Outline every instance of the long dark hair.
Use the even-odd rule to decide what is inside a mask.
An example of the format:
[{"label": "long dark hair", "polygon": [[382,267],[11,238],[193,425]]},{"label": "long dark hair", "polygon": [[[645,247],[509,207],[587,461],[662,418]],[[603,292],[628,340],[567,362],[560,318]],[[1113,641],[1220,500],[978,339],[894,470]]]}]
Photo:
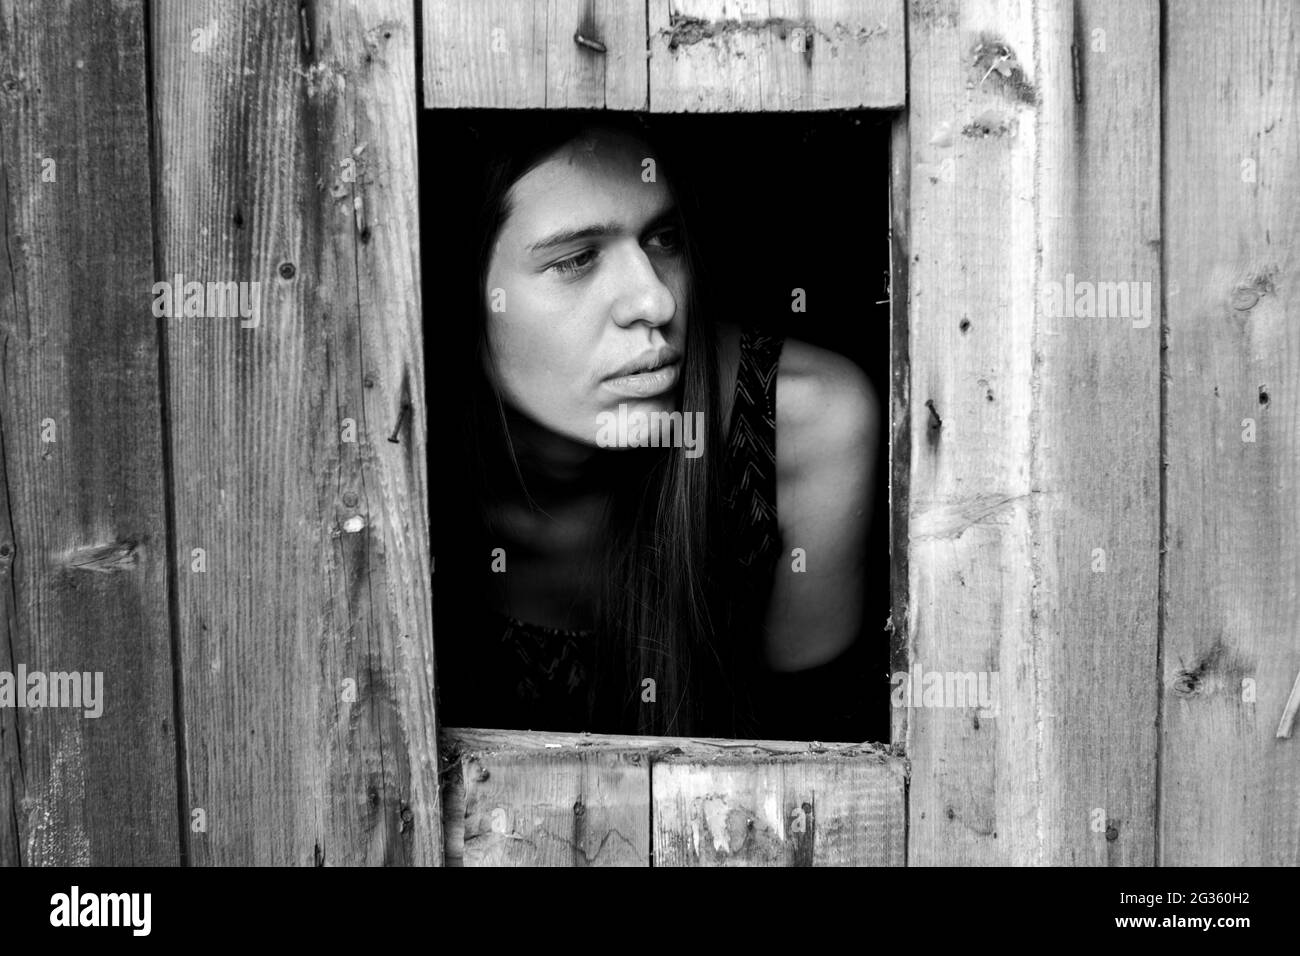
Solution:
[{"label": "long dark hair", "polygon": [[[656,147],[657,175],[669,184],[682,217],[689,286],[680,409],[705,414],[700,457],[688,458],[681,447],[629,449],[600,453],[613,495],[605,516],[604,553],[593,565],[596,645],[587,730],[611,733],[735,736],[746,730],[748,709],[737,692],[745,662],[730,635],[731,605],[719,563],[727,548],[719,533],[723,455],[716,340],[700,289],[701,261],[691,225],[697,204],[686,181],[673,178],[674,156]],[[477,132],[480,180],[469,283],[436,297],[449,307],[437,339],[454,359],[442,366],[453,374],[441,384],[466,412],[455,416],[463,429],[446,465],[461,479],[456,499],[473,503],[457,510],[457,527],[439,551],[464,556],[457,573],[444,562],[437,570],[454,602],[485,602],[494,583],[486,571],[494,537],[489,508],[494,497],[529,492],[510,444],[507,407],[483,365],[487,357],[485,290],[490,256],[497,235],[508,218],[511,188],[522,176],[567,143],[595,127],[614,128],[651,145],[653,138],[646,119],[577,113],[533,119],[514,115],[508,127],[481,127]],[[644,679],[655,681],[655,702],[642,700]],[[474,640],[474,636],[456,634],[441,640]]]}]

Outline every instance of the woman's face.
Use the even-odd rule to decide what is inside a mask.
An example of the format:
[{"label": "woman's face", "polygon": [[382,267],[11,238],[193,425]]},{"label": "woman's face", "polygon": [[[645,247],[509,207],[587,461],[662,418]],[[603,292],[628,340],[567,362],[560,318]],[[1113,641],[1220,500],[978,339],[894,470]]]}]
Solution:
[{"label": "woman's face", "polygon": [[488,341],[495,363],[496,381],[506,401],[533,420],[555,432],[587,444],[596,445],[601,413],[615,413],[625,403],[629,414],[675,411],[684,355],[688,276],[674,201],[665,182],[643,182],[643,160],[651,158],[646,145],[620,132],[596,129],[565,145],[516,181],[509,195],[509,214],[491,249],[485,292]]}]

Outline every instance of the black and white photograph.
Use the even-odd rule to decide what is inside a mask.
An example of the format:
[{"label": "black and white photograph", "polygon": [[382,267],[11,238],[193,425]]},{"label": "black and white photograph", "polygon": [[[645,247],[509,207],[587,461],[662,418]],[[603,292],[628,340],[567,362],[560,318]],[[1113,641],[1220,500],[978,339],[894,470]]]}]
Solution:
[{"label": "black and white photograph", "polygon": [[[0,0],[0,621],[0,875],[39,870],[14,925],[169,938],[186,917],[187,872],[219,894],[251,868],[902,868],[900,919],[934,921],[938,896],[1020,902],[1036,918],[1110,938],[1159,929],[1236,934],[1274,921],[1247,873],[1300,864],[1300,2],[1272,0]],[[969,885],[968,869],[1015,868],[1006,889]],[[315,891],[272,876],[282,909]]]}]

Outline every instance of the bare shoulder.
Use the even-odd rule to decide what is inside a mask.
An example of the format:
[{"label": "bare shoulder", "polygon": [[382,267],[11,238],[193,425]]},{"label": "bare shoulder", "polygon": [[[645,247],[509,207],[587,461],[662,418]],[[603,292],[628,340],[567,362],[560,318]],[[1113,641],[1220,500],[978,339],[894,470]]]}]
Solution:
[{"label": "bare shoulder", "polygon": [[837,353],[794,339],[787,339],[783,346],[778,370],[776,395],[778,480],[802,477],[822,465],[853,467],[854,461],[870,467],[868,451],[875,450],[880,430],[880,401],[870,380],[854,361]]},{"label": "bare shoulder", "polygon": [[800,341],[786,340],[778,367],[776,401],[777,516],[784,550],[792,557],[799,548],[806,565],[778,562],[766,624],[765,653],[768,666],[778,671],[797,671],[829,662],[853,644],[861,628],[876,467],[880,456],[881,407],[869,378],[852,360]]}]

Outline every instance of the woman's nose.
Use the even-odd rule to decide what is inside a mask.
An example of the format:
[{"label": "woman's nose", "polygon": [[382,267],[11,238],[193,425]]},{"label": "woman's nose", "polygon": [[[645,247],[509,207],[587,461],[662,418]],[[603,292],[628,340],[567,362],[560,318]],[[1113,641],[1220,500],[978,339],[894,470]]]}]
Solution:
[{"label": "woman's nose", "polygon": [[665,325],[673,319],[677,306],[673,292],[658,273],[649,257],[636,243],[625,252],[619,268],[613,271],[617,284],[612,310],[614,322],[625,327],[639,322],[655,326]]}]

